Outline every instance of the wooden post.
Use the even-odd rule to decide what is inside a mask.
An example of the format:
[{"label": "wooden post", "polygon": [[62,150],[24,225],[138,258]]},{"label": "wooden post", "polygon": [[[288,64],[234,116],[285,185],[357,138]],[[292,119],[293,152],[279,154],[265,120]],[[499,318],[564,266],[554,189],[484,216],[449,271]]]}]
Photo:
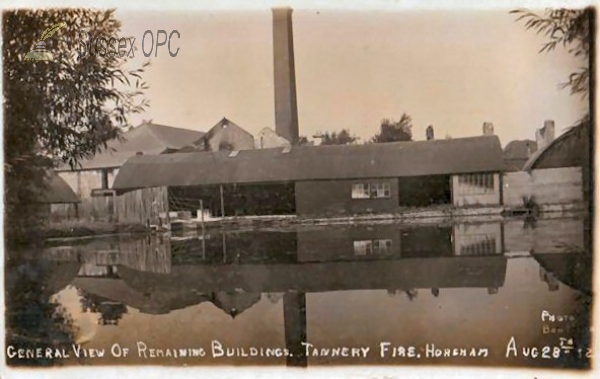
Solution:
[{"label": "wooden post", "polygon": [[223,263],[226,263],[227,261],[227,257],[226,240],[225,235],[222,231],[222,236],[223,254]]},{"label": "wooden post", "polygon": [[205,229],[204,218],[203,205],[203,201],[204,200],[200,199],[200,207],[199,211],[201,212],[201,218],[202,238],[202,253],[203,261],[206,257],[205,252]]},{"label": "wooden post", "polygon": [[111,192],[112,196],[112,214],[111,221],[119,221],[118,218],[117,206],[116,199],[117,201],[116,195],[116,191],[114,190]]},{"label": "wooden post", "polygon": [[225,217],[224,202],[224,193],[223,184],[220,184],[220,191],[221,209],[221,217],[223,218]]}]

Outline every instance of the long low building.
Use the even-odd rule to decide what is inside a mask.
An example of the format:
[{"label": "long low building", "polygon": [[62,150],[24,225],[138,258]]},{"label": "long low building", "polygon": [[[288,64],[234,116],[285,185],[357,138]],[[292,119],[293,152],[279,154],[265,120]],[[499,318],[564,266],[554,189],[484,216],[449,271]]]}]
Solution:
[{"label": "long low building", "polygon": [[121,167],[112,187],[120,193],[149,188],[165,188],[168,192],[169,210],[197,210],[200,200],[215,215],[231,216],[235,215],[266,214],[330,215],[372,213],[391,213],[402,207],[422,207],[445,204],[457,206],[488,206],[501,204],[501,173],[504,169],[503,152],[498,137],[493,135],[454,139],[357,145],[319,146],[304,146],[254,150],[140,155],[131,158]]}]

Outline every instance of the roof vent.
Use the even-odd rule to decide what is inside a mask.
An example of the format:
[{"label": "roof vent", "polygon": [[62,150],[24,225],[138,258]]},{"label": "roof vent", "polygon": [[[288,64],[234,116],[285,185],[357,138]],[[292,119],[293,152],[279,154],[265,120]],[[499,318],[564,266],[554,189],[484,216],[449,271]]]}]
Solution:
[{"label": "roof vent", "polygon": [[290,146],[285,146],[282,151],[282,154],[287,154],[291,152],[292,147]]},{"label": "roof vent", "polygon": [[139,151],[135,153],[137,154],[135,155],[140,156],[144,154],[144,153],[140,151]]},{"label": "roof vent", "polygon": [[233,151],[231,151],[229,155],[229,157],[233,158],[237,156],[239,152],[240,151],[235,150]]}]

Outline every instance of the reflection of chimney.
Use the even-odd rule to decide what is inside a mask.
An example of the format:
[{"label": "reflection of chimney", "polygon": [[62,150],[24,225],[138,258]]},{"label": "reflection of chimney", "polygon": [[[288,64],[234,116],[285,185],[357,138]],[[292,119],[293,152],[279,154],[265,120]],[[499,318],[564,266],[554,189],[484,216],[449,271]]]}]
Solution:
[{"label": "reflection of chimney", "polygon": [[434,130],[432,125],[431,125],[427,127],[426,132],[426,139],[429,140],[433,140],[434,138]]},{"label": "reflection of chimney", "polygon": [[293,42],[292,21],[292,9],[288,7],[283,8],[273,8],[273,45],[274,67],[275,121],[277,134],[289,141],[293,146],[298,143],[299,135],[296,90]]},{"label": "reflection of chimney", "polygon": [[536,130],[536,139],[538,151],[545,147],[549,145],[554,140],[555,134],[555,125],[553,120],[546,120],[544,123],[544,127],[540,129]]},{"label": "reflection of chimney", "polygon": [[483,135],[486,136],[490,135],[494,135],[494,130],[493,123],[489,122],[484,122],[483,125]]}]

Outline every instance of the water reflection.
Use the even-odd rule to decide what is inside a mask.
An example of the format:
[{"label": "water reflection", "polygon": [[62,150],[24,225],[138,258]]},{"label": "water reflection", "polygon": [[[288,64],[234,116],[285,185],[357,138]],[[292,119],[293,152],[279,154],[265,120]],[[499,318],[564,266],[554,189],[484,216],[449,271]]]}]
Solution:
[{"label": "water reflection", "polygon": [[[42,302],[49,303],[51,294],[75,288],[81,314],[95,315],[96,328],[115,328],[121,332],[115,334],[108,329],[94,329],[90,344],[110,348],[109,341],[135,344],[154,325],[165,332],[152,331],[155,343],[175,347],[183,342],[209,341],[208,335],[227,340],[232,346],[249,347],[283,345],[290,352],[279,360],[243,359],[236,355],[223,363],[247,364],[284,362],[290,365],[341,363],[394,363],[429,364],[433,361],[388,361],[377,354],[378,342],[391,339],[403,344],[425,346],[430,342],[439,344],[488,345],[493,354],[488,360],[441,358],[435,362],[458,364],[584,367],[590,363],[585,358],[554,361],[533,361],[520,357],[508,361],[504,355],[507,340],[514,332],[530,344],[554,343],[556,335],[543,335],[539,319],[542,308],[557,312],[578,313],[577,320],[570,331],[576,334],[578,346],[589,347],[589,307],[591,283],[591,256],[584,248],[585,222],[579,219],[537,220],[536,225],[520,220],[498,223],[416,226],[390,224],[305,227],[292,230],[254,230],[231,232],[211,230],[203,234],[181,235],[160,235],[94,240],[86,244],[49,247],[44,253],[44,263],[62,266],[60,280],[48,275],[35,279],[36,284],[46,288]],[[374,348],[369,359],[341,360],[307,354],[306,343],[327,347],[362,345]],[[467,320],[456,322],[454,331],[445,329],[457,313]],[[9,299],[9,308],[15,308],[22,299]],[[103,363],[141,363],[145,359],[131,360]],[[20,277],[21,270],[9,270],[9,277]],[[176,360],[162,359],[158,363],[179,364]],[[186,332],[188,328],[201,331],[196,336]],[[469,325],[470,334],[459,331]]]}]

